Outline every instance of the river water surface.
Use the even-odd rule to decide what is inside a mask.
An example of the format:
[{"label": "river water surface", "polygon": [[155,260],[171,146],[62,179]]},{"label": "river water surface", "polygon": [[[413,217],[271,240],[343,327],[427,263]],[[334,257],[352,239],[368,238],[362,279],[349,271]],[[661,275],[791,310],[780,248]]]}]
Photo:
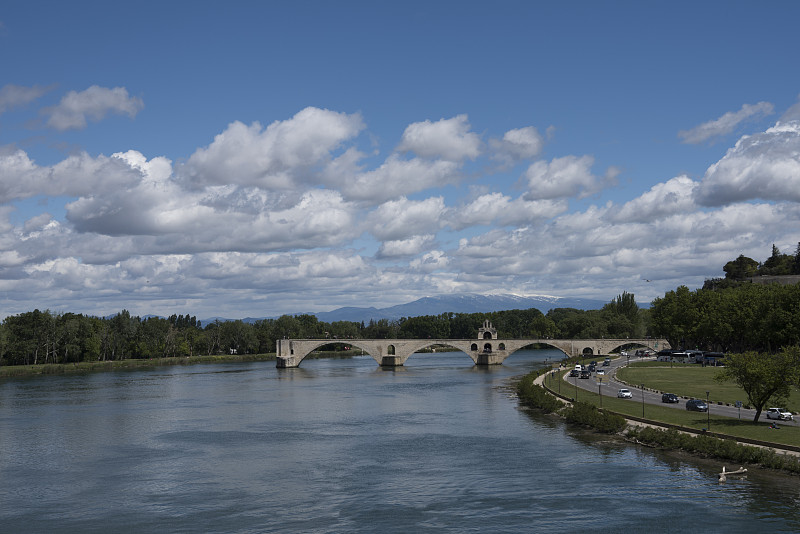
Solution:
[{"label": "river water surface", "polygon": [[800,479],[755,471],[746,479],[717,483],[721,462],[708,463],[640,448],[575,430],[560,422],[520,411],[508,381],[561,356],[557,351],[518,351],[500,366],[476,367],[464,353],[414,354],[401,369],[382,369],[370,358],[304,360],[298,369],[276,369],[274,362],[163,367],[157,369],[0,381],[0,532],[99,532],[251,532],[380,533],[447,532],[800,532]]}]

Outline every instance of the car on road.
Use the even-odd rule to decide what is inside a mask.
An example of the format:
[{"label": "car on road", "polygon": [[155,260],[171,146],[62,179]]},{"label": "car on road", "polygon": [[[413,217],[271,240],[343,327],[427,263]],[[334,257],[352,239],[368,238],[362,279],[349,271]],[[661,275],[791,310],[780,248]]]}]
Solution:
[{"label": "car on road", "polygon": [[619,389],[617,396],[619,398],[632,398],[632,394],[630,390],[628,389],[622,388],[624,389]]},{"label": "car on road", "polygon": [[579,378],[583,379],[587,379],[591,377],[591,372],[588,370],[584,370],[580,372],[580,374]]},{"label": "car on road", "polygon": [[686,410],[693,411],[704,412],[708,412],[708,406],[705,401],[698,399],[691,399],[686,401]]},{"label": "car on road", "polygon": [[609,360],[608,358],[603,361],[602,366],[609,366],[610,364],[610,358]]},{"label": "car on road", "polygon": [[581,374],[580,373],[577,369],[570,370],[569,377],[577,377]]},{"label": "car on road", "polygon": [[780,408],[769,408],[766,412],[767,419],[788,420],[793,420],[793,414],[787,410]]},{"label": "car on road", "polygon": [[601,369],[599,369],[596,371],[596,375],[600,376],[605,375],[605,370]]},{"label": "car on road", "polygon": [[662,394],[662,402],[665,403],[678,403],[679,401],[677,395],[670,393],[666,393]]}]

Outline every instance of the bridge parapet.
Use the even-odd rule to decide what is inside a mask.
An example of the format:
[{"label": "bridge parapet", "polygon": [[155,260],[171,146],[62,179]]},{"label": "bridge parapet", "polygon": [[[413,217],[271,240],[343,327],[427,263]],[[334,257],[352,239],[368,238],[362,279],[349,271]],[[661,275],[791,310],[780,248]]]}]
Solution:
[{"label": "bridge parapet", "polygon": [[352,339],[342,340],[320,339],[277,339],[277,367],[282,368],[298,367],[303,359],[311,352],[322,346],[334,343],[344,343],[365,350],[379,365],[390,367],[404,365],[408,358],[417,351],[435,345],[441,345],[455,348],[467,354],[476,365],[501,365],[505,359],[518,350],[533,344],[541,344],[550,346],[562,351],[568,357],[590,354],[594,355],[607,354],[616,349],[626,346],[637,346],[659,350],[670,347],[666,340],[658,339],[595,339],[575,340],[553,339],[486,339]]}]

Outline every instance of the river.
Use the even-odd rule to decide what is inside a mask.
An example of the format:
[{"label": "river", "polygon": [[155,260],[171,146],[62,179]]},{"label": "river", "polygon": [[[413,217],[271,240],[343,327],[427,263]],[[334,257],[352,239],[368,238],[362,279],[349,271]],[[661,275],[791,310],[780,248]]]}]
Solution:
[{"label": "river", "polygon": [[561,356],[556,350],[516,352],[500,366],[476,367],[464,353],[415,354],[400,369],[380,369],[371,357],[306,360],[297,369],[276,369],[274,362],[163,367],[143,370],[0,381],[0,533],[232,532],[376,533],[555,532],[800,532],[800,484],[797,477],[753,470],[746,479],[716,480],[722,464],[641,448],[574,429],[559,421],[520,410],[508,381]]}]

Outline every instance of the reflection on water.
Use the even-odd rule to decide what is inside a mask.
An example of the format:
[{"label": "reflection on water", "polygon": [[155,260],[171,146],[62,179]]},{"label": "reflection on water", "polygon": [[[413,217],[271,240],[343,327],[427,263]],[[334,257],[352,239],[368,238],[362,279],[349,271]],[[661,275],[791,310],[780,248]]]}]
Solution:
[{"label": "reflection on water", "polygon": [[272,363],[222,364],[0,382],[0,531],[17,532],[421,532],[561,532],[800,531],[796,517],[800,496],[795,477],[753,471],[747,479],[717,483],[720,463],[635,447],[611,438],[573,429],[550,417],[531,415],[518,408],[507,381],[560,356],[555,351],[520,351],[498,366],[477,368],[464,353],[416,354],[401,368],[379,368],[369,356],[330,360],[305,360],[298,369],[276,369]]}]

